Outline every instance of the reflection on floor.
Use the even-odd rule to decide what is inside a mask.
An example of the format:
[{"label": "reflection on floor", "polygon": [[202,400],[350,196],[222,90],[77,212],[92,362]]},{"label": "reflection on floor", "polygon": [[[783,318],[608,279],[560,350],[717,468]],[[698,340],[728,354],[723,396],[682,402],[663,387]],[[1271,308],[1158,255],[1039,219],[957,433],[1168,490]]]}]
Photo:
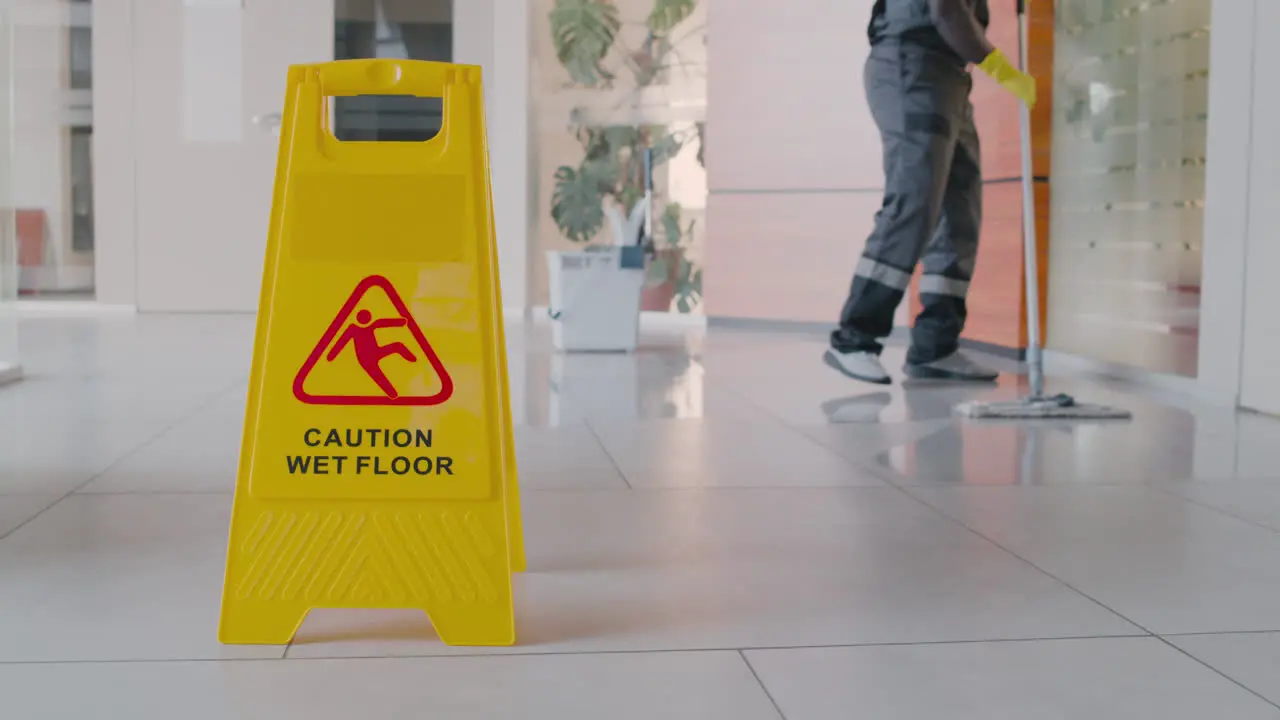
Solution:
[{"label": "reflection on floor", "polygon": [[48,316],[26,320],[21,341],[29,379],[0,393],[0,715],[16,718],[546,718],[840,719],[857,718],[1280,718],[1280,423],[1150,396],[1125,387],[1082,380],[1058,381],[1055,388],[1135,411],[1132,424],[972,424],[953,419],[948,408],[964,398],[1016,394],[1015,377],[983,389],[917,383],[882,389],[852,383],[821,366],[819,337],[722,331],[650,336],[635,356],[553,355],[543,328],[512,328],[510,355],[531,570],[517,580],[520,647],[500,650],[445,648],[419,613],[316,612],[290,648],[219,646],[215,628],[252,329],[248,318],[198,316],[82,319]]}]

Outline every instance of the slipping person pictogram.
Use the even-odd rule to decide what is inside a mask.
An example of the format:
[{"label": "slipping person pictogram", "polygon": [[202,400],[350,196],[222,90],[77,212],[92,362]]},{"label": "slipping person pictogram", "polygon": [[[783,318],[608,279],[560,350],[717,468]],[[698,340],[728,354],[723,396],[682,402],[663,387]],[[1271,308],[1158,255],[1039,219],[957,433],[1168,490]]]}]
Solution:
[{"label": "slipping person pictogram", "polygon": [[[438,405],[448,400],[454,390],[452,379],[397,291],[385,277],[373,275],[362,280],[345,303],[295,376],[293,390],[295,398],[306,404],[368,406],[372,405],[425,406]],[[416,377],[436,376],[439,387],[430,394],[415,394],[403,387],[403,376],[391,373],[402,380],[402,387],[397,388],[384,369],[384,361],[392,357],[398,357],[413,365]],[[358,309],[370,292],[383,295],[392,308],[377,319],[369,309]],[[413,341],[381,343],[377,331],[401,327]],[[313,380],[309,378],[322,360],[330,363],[326,377]],[[347,351],[354,354],[357,364],[334,363]],[[377,392],[368,387],[365,376],[377,386]]]},{"label": "slipping person pictogram", "polygon": [[376,336],[378,329],[404,327],[408,324],[405,318],[384,318],[374,321],[369,310],[361,309],[356,316],[356,322],[349,325],[338,341],[327,354],[326,361],[333,362],[348,344],[352,345],[358,361],[361,366],[368,375],[389,398],[399,398],[399,392],[381,369],[381,361],[390,356],[396,355],[411,363],[416,362],[416,358],[406,345],[398,341],[388,345],[381,345]]}]

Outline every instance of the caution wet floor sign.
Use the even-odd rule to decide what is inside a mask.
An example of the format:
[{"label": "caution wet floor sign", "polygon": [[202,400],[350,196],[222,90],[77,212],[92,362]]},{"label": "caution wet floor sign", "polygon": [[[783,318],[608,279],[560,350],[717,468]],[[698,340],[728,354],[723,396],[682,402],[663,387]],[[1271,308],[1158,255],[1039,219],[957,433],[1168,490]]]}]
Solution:
[{"label": "caution wet floor sign", "polygon": [[[514,643],[511,573],[524,567],[479,68],[393,59],[297,66],[290,69],[249,394],[229,544],[220,633],[224,643],[287,644],[311,608],[422,608],[447,644],[498,645]],[[328,98],[361,94],[443,97],[444,123],[439,136],[422,143],[339,142],[326,128]]]}]

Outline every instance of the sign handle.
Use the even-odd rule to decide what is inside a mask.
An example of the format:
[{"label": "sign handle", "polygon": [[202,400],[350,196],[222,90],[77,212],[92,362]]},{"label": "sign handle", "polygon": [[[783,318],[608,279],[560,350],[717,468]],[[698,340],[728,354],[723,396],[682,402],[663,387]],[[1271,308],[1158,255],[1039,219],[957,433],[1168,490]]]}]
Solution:
[{"label": "sign handle", "polygon": [[334,61],[312,65],[317,73],[323,94],[330,97],[351,96],[364,94],[403,95],[423,97],[444,97],[444,88],[452,82],[459,66],[443,63],[420,61],[404,61],[393,59],[360,59]]}]

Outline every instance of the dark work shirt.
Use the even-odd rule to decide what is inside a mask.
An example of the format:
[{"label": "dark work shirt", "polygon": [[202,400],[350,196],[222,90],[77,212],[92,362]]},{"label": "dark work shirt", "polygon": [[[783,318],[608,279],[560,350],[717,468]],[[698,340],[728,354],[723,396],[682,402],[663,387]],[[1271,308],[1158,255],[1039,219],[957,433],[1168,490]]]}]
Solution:
[{"label": "dark work shirt", "polygon": [[[868,36],[872,46],[888,41],[895,41],[918,46],[953,58],[963,64],[966,60],[948,43],[935,25],[930,13],[928,0],[876,0],[868,28]],[[988,27],[990,19],[988,0],[964,0],[972,7],[974,18],[984,30]],[[887,5],[895,5],[894,11],[906,10],[906,12],[895,12],[891,18],[887,12]]]}]

